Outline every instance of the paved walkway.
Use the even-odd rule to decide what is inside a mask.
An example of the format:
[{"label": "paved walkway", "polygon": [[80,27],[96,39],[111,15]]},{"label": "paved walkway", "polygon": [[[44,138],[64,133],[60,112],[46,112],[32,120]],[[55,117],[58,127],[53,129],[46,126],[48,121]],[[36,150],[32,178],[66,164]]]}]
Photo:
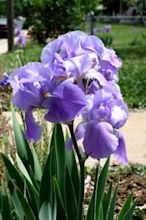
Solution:
[{"label": "paved walkway", "polygon": [[[129,117],[127,122],[123,128],[121,130],[124,135],[126,142],[127,155],[128,155],[129,162],[133,163],[137,163],[141,164],[146,165],[146,111],[137,111],[133,112],[129,112]],[[87,160],[87,165],[91,166],[91,167],[95,164],[95,160],[94,160],[90,158],[90,159]],[[111,161],[112,163],[117,163],[113,157]],[[11,115],[11,113],[7,113],[7,116],[10,117]]]},{"label": "paved walkway", "polygon": [[123,128],[120,130],[122,130],[125,137],[127,148],[127,152],[129,160],[129,161],[144,164],[146,165],[146,111],[142,111],[138,112],[130,112],[129,114],[129,118],[127,122]]},{"label": "paved walkway", "polygon": [[8,50],[8,44],[7,39],[0,39],[0,54],[3,54],[7,52]]}]

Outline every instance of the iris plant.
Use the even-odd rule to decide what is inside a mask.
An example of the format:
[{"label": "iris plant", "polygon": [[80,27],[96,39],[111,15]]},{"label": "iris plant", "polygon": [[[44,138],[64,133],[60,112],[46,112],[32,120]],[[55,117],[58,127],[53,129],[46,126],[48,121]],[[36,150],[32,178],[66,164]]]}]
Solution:
[{"label": "iris plant", "polygon": [[126,122],[128,115],[127,105],[124,102],[117,83],[118,81],[118,71],[122,64],[121,60],[118,57],[113,49],[107,49],[99,38],[94,36],[90,36],[80,31],[74,31],[60,36],[55,40],[46,45],[43,50],[41,56],[41,63],[37,62],[30,63],[14,71],[10,76],[9,81],[15,92],[13,100],[13,104],[21,109],[25,112],[26,124],[26,134],[27,138],[33,141],[37,141],[41,135],[41,127],[35,123],[33,116],[33,111],[37,108],[42,108],[46,109],[46,113],[44,117],[47,121],[58,123],[72,123],[76,116],[81,115],[82,119],[75,132],[77,139],[83,139],[83,145],[86,154],[98,159],[100,158],[107,157],[114,153],[121,162],[127,163],[125,144],[123,137],[119,129]]},{"label": "iris plant", "polygon": [[19,47],[25,48],[27,44],[25,37],[25,35],[21,32],[21,28],[18,26],[17,26],[14,31],[14,34],[16,38],[17,36],[16,44],[15,42],[15,47],[16,49],[21,48]]},{"label": "iris plant", "polygon": [[[28,139],[35,142],[41,137],[41,126],[36,123],[32,113],[38,108],[47,109],[43,119],[55,123],[66,123],[69,127],[72,139],[68,140],[67,147],[71,150],[73,142],[82,171],[85,159],[89,156],[99,159],[108,157],[113,153],[121,163],[127,164],[127,158],[124,138],[119,129],[124,125],[128,117],[128,111],[127,106],[124,102],[118,84],[118,72],[122,62],[113,49],[107,49],[99,38],[94,36],[90,36],[80,31],[74,31],[60,36],[56,39],[46,45],[42,51],[41,58],[41,62],[32,62],[12,72],[9,78],[9,82],[14,90],[13,104],[25,112],[26,130],[25,134]],[[75,130],[73,127],[73,122],[79,115],[81,119]],[[80,152],[77,141],[82,140],[84,152]],[[80,199],[80,208],[82,205],[82,199]]]}]

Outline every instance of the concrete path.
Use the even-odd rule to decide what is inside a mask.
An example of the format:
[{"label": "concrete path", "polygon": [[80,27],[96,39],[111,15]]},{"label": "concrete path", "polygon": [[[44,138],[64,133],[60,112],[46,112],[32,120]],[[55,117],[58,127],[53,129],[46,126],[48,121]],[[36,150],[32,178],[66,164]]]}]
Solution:
[{"label": "concrete path", "polygon": [[127,152],[129,161],[131,162],[135,162],[139,163],[144,164],[146,165],[146,111],[138,111],[136,112],[130,112],[129,114],[129,118],[127,122],[123,128],[121,129],[125,137],[127,148]]},{"label": "concrete path", "polygon": [[7,52],[8,50],[8,44],[7,39],[0,39],[0,54],[3,54]]}]

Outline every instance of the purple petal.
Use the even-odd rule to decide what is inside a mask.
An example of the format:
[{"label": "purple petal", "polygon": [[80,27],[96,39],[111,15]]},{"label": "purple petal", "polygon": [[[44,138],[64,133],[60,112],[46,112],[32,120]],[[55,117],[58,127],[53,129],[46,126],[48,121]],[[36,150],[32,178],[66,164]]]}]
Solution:
[{"label": "purple petal", "polygon": [[94,158],[103,158],[108,157],[113,153],[114,153],[117,148],[119,143],[118,138],[114,133],[113,127],[108,123],[106,122],[101,122],[97,124],[96,121],[90,121],[87,126],[83,143],[84,147],[85,150],[87,154]]},{"label": "purple petal", "polygon": [[13,105],[17,106],[17,107],[22,109],[22,110],[26,112],[29,108],[29,104],[27,99],[24,99],[23,93],[20,89],[15,95],[12,100]]},{"label": "purple petal", "polygon": [[91,35],[92,36],[88,36],[82,40],[82,48],[89,51],[93,51],[98,54],[99,54],[99,55],[103,53],[104,49],[104,45],[103,43],[98,37]]},{"label": "purple petal", "polygon": [[115,72],[115,70],[120,68],[122,64],[122,62],[119,57],[118,57],[113,49],[105,49],[104,52],[101,63],[101,67],[104,69],[111,69],[112,71],[112,68]]},{"label": "purple petal", "polygon": [[18,89],[22,89],[23,91],[24,85],[24,84],[28,83],[32,83],[48,81],[50,78],[48,71],[48,69],[43,66],[44,65],[38,62],[31,62],[19,68],[12,72],[9,78],[10,83],[13,89],[14,89],[16,93]]},{"label": "purple petal", "polygon": [[57,39],[49,43],[43,48],[41,56],[41,60],[43,64],[48,64],[52,62],[53,62],[54,58],[54,54],[58,52],[60,49],[62,44],[62,40],[59,40]]},{"label": "purple petal", "polygon": [[73,120],[74,118],[82,108],[86,105],[86,101],[85,96],[81,89],[76,85],[66,82],[64,82],[60,84],[52,94],[52,96],[48,98],[49,99],[45,102],[44,103],[44,107],[49,109],[49,110],[45,117],[46,119],[47,120],[53,122],[68,122]]},{"label": "purple petal", "polygon": [[30,109],[26,112],[25,116],[26,128],[27,128],[25,134],[26,138],[31,141],[34,142],[36,142],[41,136],[42,129],[41,128],[38,124],[36,124],[35,120],[32,113],[32,109]]},{"label": "purple petal", "polygon": [[124,125],[128,118],[128,109],[126,104],[121,100],[117,100],[113,102],[113,106],[111,106],[111,112],[110,121],[113,126],[113,127],[118,129]]},{"label": "purple petal", "polygon": [[19,36],[21,31],[21,29],[18,25],[14,30],[14,34],[15,36]]},{"label": "purple petal", "polygon": [[118,136],[119,140],[119,144],[115,152],[114,153],[114,154],[119,162],[120,162],[126,165],[128,164],[128,161],[126,151],[125,141],[123,136],[122,133],[121,133],[118,131],[116,131],[116,135]]},{"label": "purple petal", "polygon": [[6,87],[9,86],[9,77],[7,73],[3,73],[3,77],[4,78],[0,79],[0,88]]}]

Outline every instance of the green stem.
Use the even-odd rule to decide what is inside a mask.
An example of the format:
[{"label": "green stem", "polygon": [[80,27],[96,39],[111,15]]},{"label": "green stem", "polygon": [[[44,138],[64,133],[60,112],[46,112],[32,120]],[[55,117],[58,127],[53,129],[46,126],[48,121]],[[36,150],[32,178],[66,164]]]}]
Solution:
[{"label": "green stem", "polygon": [[87,158],[86,156],[84,157],[83,158],[79,150],[76,140],[74,133],[73,126],[73,122],[70,126],[69,124],[69,128],[71,136],[73,143],[78,159],[80,167],[80,178],[79,193],[79,209],[77,217],[77,220],[81,220],[82,218],[83,208],[84,192],[84,177],[85,171],[84,167],[85,161]]}]

